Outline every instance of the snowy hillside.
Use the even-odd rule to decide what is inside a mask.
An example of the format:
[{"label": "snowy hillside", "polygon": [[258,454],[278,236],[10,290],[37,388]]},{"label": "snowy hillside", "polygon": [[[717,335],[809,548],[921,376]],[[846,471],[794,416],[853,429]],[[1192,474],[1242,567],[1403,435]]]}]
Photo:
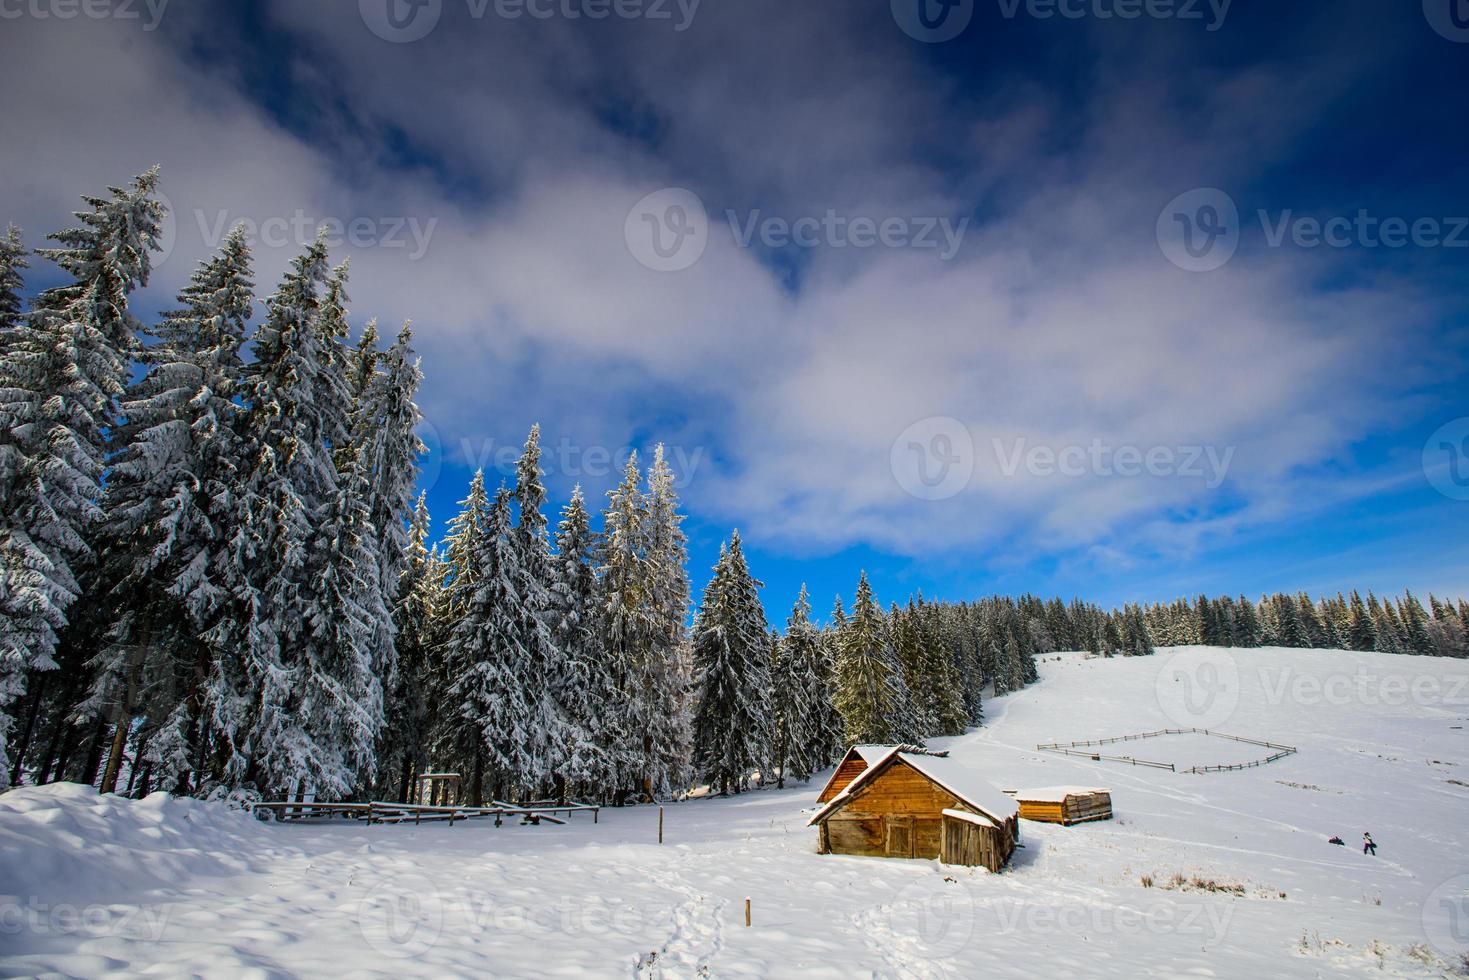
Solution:
[{"label": "snowy hillside", "polygon": [[[816,855],[808,819],[823,774],[806,787],[667,807],[667,844],[656,844],[657,810],[604,810],[599,824],[580,814],[566,827],[267,825],[212,805],[155,796],[133,803],[71,785],[21,789],[0,797],[0,973],[88,976],[149,969],[159,975],[394,975],[823,977],[1246,976],[1445,976],[1469,949],[1469,736],[1469,662],[1330,651],[1180,649],[1149,658],[1104,660],[1048,655],[1038,685],[986,704],[987,726],[946,743],[954,757],[1003,788],[1078,784],[1112,789],[1116,820],[1067,828],[1024,823],[1022,848],[1003,875],[917,862]],[[1289,745],[1299,753],[1256,769],[1195,775],[1037,752],[1035,746],[1194,726]],[[1189,734],[1123,743],[1099,751],[1185,766],[1248,763],[1268,750]],[[1380,846],[1374,858],[1357,846],[1366,830]],[[745,898],[752,899],[753,926],[744,927]]]}]

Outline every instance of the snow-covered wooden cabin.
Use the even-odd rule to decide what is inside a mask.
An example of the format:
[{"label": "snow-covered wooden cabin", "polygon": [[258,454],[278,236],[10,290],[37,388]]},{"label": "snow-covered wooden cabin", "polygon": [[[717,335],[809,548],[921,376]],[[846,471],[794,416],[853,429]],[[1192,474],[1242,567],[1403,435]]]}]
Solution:
[{"label": "snow-covered wooden cabin", "polygon": [[946,863],[981,866],[998,872],[1008,861],[1019,839],[1018,807],[1015,801],[952,759],[889,747],[848,782],[808,823],[819,828],[819,852],[882,857],[938,859]]},{"label": "snow-covered wooden cabin", "polygon": [[1023,819],[1067,825],[1090,821],[1112,819],[1112,809],[1110,791],[1106,789],[1067,786],[1005,791],[1014,797],[1019,807],[1019,815]]},{"label": "snow-covered wooden cabin", "polygon": [[818,796],[817,802],[824,804],[829,802],[873,763],[879,761],[896,750],[895,746],[871,745],[859,745],[850,748]]}]

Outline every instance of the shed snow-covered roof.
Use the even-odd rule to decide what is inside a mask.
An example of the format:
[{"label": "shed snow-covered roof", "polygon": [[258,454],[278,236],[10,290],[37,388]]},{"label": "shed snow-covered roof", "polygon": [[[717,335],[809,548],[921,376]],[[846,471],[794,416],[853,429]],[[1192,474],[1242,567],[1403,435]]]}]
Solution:
[{"label": "shed snow-covered roof", "polygon": [[1110,793],[1109,789],[1101,788],[1074,786],[1056,786],[1031,789],[1023,789],[1014,791],[1015,799],[1038,802],[1064,802],[1067,797],[1100,793]]},{"label": "shed snow-covered roof", "polygon": [[895,746],[867,744],[853,745],[852,749],[870,766],[885,759],[888,755],[897,750]]},{"label": "shed snow-covered roof", "polygon": [[899,747],[888,747],[886,752],[873,761],[836,796],[811,818],[808,825],[817,823],[842,806],[859,790],[874,779],[895,758],[907,764],[960,800],[964,804],[1000,823],[1018,815],[1019,805],[1003,792],[951,758],[901,751]]}]

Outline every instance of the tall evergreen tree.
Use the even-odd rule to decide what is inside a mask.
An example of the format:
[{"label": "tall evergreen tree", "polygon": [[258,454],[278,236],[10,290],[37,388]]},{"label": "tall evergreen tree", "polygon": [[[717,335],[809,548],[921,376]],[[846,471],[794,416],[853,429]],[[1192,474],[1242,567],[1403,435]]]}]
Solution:
[{"label": "tall evergreen tree", "polygon": [[558,525],[551,589],[552,635],[562,666],[552,680],[558,701],[565,713],[565,725],[562,735],[566,749],[554,774],[561,780],[563,792],[579,792],[601,799],[617,788],[617,780],[624,767],[619,757],[630,736],[618,726],[623,722],[616,677],[602,643],[598,619],[600,610],[599,585],[595,571],[595,541],[580,485],[576,487]]},{"label": "tall evergreen tree", "polygon": [[[72,281],[41,294],[23,326],[3,331],[0,352],[0,783],[8,782],[9,704],[23,693],[26,673],[54,669],[57,634],[80,590],[79,572],[93,555],[88,538],[103,514],[99,505],[109,432],[117,421],[116,400],[123,394],[141,325],[129,310],[129,293],[149,280],[150,252],[156,248],[165,208],[156,200],[157,170],[136,178],[128,188],[110,188],[108,197],[85,197],[89,210],[75,212],[82,225],[50,236],[59,246],[42,250]],[[9,243],[7,280],[14,283],[19,266]]]},{"label": "tall evergreen tree", "polygon": [[[124,420],[113,437],[121,449],[110,470],[104,497],[99,582],[110,625],[109,641],[91,664],[96,678],[88,710],[97,715],[110,708],[127,723],[141,715],[142,762],[158,783],[171,787],[192,770],[197,784],[207,781],[208,748],[216,739],[213,716],[204,710],[208,686],[215,673],[210,651],[200,638],[227,599],[227,581],[221,581],[224,550],[235,520],[234,493],[245,464],[239,432],[242,413],[237,400],[242,374],[241,353],[253,308],[250,254],[243,230],[236,228],[216,255],[205,261],[179,296],[180,309],[165,314],[153,333],[158,341],[138,353],[145,370],[127,389],[123,403]],[[117,774],[121,742],[116,741],[103,786],[110,790]]]},{"label": "tall evergreen tree", "polygon": [[523,679],[534,654],[527,646],[519,589],[524,582],[512,536],[509,490],[501,488],[490,507],[484,532],[471,559],[476,567],[475,584],[448,642],[447,655],[452,679],[448,690],[455,716],[451,723],[471,755],[470,799],[477,804],[484,802],[486,776],[496,788],[523,783],[533,772],[531,712]]},{"label": "tall evergreen tree", "polygon": [[886,623],[873,595],[867,576],[864,571],[860,578],[852,612],[839,634],[838,642],[836,703],[843,716],[849,741],[855,743],[919,742],[920,734],[912,730],[911,704],[899,661]]},{"label": "tall evergreen tree", "polygon": [[750,575],[737,531],[723,551],[705,591],[694,629],[693,648],[698,691],[694,719],[694,766],[699,778],[707,779],[719,792],[740,791],[752,770],[768,771],[771,745],[771,654],[764,616],[758,596],[759,583]]}]

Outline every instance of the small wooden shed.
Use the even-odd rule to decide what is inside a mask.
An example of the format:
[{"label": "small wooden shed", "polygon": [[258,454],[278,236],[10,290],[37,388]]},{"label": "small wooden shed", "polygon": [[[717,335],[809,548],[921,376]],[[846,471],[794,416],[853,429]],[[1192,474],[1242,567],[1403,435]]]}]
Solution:
[{"label": "small wooden shed", "polygon": [[879,761],[898,749],[893,746],[871,745],[858,744],[850,748],[818,796],[817,802],[824,804],[829,802],[850,784],[853,780],[875,762]]},{"label": "small wooden shed", "polygon": [[819,828],[819,853],[902,858],[938,859],[944,863],[981,866],[997,872],[1007,863],[1019,839],[1018,806],[1013,800],[954,760],[891,747],[860,772],[809,821]]},{"label": "small wooden shed", "polygon": [[1036,789],[1005,791],[1014,797],[1019,807],[1019,815],[1023,819],[1067,825],[1083,822],[1110,819],[1112,815],[1110,791],[1106,789],[1066,786],[1058,786]]}]

